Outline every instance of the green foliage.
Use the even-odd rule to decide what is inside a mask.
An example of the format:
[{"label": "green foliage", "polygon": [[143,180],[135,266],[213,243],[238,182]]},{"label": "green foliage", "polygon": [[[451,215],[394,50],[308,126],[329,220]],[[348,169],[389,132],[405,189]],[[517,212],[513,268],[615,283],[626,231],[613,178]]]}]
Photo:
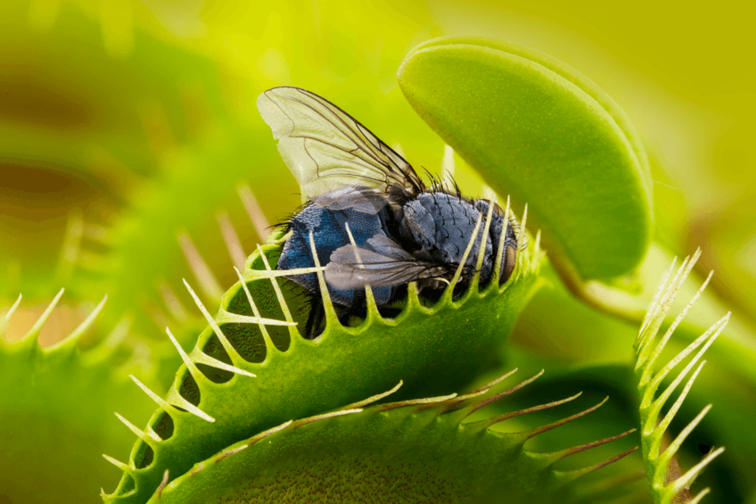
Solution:
[{"label": "green foliage", "polygon": [[[615,103],[583,75],[548,56],[498,41],[459,37],[430,40],[412,50],[400,72],[401,93],[393,74],[408,48],[441,32],[427,8],[409,3],[345,5],[339,0],[248,5],[231,2],[223,13],[209,2],[195,20],[206,32],[203,39],[174,37],[183,7],[119,0],[109,2],[29,0],[0,6],[0,166],[9,176],[0,181],[0,295],[15,297],[20,283],[32,298],[49,292],[51,282],[65,284],[77,300],[111,295],[102,317],[112,323],[129,314],[136,320],[125,339],[106,338],[95,325],[84,344],[103,343],[83,353],[75,348],[87,323],[59,345],[44,349],[35,342],[41,323],[19,342],[0,345],[0,502],[93,502],[98,487],[113,488],[118,474],[98,454],[122,455],[138,436],[126,465],[108,457],[125,475],[107,502],[185,501],[268,496],[295,501],[313,492],[349,502],[385,489],[386,497],[440,500],[437,491],[465,498],[593,503],[648,502],[648,488],[638,488],[640,455],[565,486],[560,484],[632,445],[635,435],[586,455],[573,447],[635,426],[638,390],[643,458],[655,502],[666,502],[706,466],[697,483],[729,503],[756,489],[748,471],[756,464],[754,319],[741,312],[702,339],[698,336],[730,306],[748,306],[748,261],[729,261],[725,248],[747,258],[748,192],[744,191],[728,228],[713,220],[686,227],[683,190],[657,189],[656,241],[643,263],[652,233],[650,174],[638,135]],[[280,84],[305,86],[341,104],[394,147],[399,141],[412,162],[436,172],[443,143],[423,119],[471,165],[458,161],[455,174],[466,196],[478,196],[482,178],[501,195],[512,193],[517,208],[527,202],[552,264],[545,264],[533,237],[513,279],[500,291],[490,288],[431,306],[412,291],[400,317],[385,320],[373,305],[367,319],[339,326],[330,313],[328,330],[316,341],[303,340],[295,327],[271,323],[304,323],[308,310],[297,287],[279,276],[280,297],[259,251],[251,256],[241,280],[219,299],[234,278],[215,218],[228,213],[247,251],[264,233],[240,222],[245,210],[233,194],[242,180],[249,182],[271,222],[291,214],[299,197],[252,105],[259,91]],[[667,316],[669,298],[655,300],[641,333],[636,377],[631,344],[643,311],[629,310],[607,290],[589,290],[590,280],[638,287],[643,307],[670,252],[657,244],[707,243],[708,261],[730,271],[718,293],[707,292],[682,322]],[[515,366],[527,373],[547,368],[548,374],[521,394],[471,412],[495,391],[433,399],[427,396],[469,390]],[[197,271],[185,251],[188,236],[195,241],[213,280],[200,282],[195,302],[222,309],[197,339],[207,320],[182,307],[194,296],[168,287]],[[656,387],[680,384],[721,329],[721,337],[707,354],[714,372],[687,386],[666,417],[660,413],[668,392],[654,400]],[[554,410],[568,416],[578,404],[552,400],[586,391],[580,402],[612,398],[601,410],[524,442],[523,435],[553,423]],[[668,361],[691,344],[703,347],[676,380],[652,372],[654,361]],[[148,399],[124,376],[130,372],[152,389],[159,408],[148,422]],[[401,381],[391,400],[423,398],[388,409],[381,393],[372,407],[360,399],[392,388]],[[153,322],[171,327],[175,340],[148,338]],[[273,268],[281,238],[279,233],[262,250]],[[728,444],[727,453],[715,449],[698,465],[700,446]],[[688,440],[664,449],[663,430]],[[54,256],[69,211],[63,257]],[[659,165],[653,179],[678,185]],[[717,403],[702,421],[698,411],[714,397]],[[456,154],[448,147],[441,165],[445,171]],[[673,328],[657,347],[653,334]]]},{"label": "green foliage", "polygon": [[[169,416],[172,434],[159,440],[139,440],[135,446],[123,480],[114,494],[106,497],[106,502],[144,502],[154,493],[168,469],[171,480],[185,473],[192,465],[233,444],[290,419],[319,414],[385,390],[402,380],[405,384],[398,397],[409,398],[451,393],[469,383],[482,371],[496,364],[499,348],[511,330],[518,313],[538,286],[537,273],[542,259],[537,240],[520,253],[512,278],[500,288],[497,274],[486,288],[478,291],[477,280],[460,299],[451,299],[451,288],[431,307],[421,299],[413,283],[400,315],[393,319],[384,319],[373,301],[369,303],[367,318],[344,327],[339,322],[325,290],[327,326],[323,334],[313,341],[302,338],[295,324],[303,325],[310,307],[300,289],[268,268],[274,268],[284,237],[280,231],[271,236],[267,244],[249,257],[242,279],[224,295],[219,313],[213,319],[191,291],[209,324],[177,375],[176,381],[149,424],[156,432]],[[169,403],[188,411],[181,413]]]},{"label": "green foliage", "polygon": [[[657,334],[665,317],[680,289],[701,254],[698,250],[693,257],[687,257],[675,275],[671,277],[675,265],[674,261],[660,282],[654,301],[650,306],[636,342],[637,362],[635,367],[638,378],[638,389],[640,397],[640,419],[643,454],[652,495],[656,504],[669,504],[673,502],[684,502],[699,503],[711,490],[707,487],[691,497],[690,487],[697,477],[710,462],[724,451],[723,447],[711,450],[702,461],[683,474],[675,457],[682,444],[711,408],[710,403],[685,427],[671,443],[664,439],[665,433],[682,405],[706,361],[702,361],[695,369],[677,399],[665,415],[661,416],[663,406],[723,330],[731,316],[727,314],[671,360],[656,374],[653,370],[654,364],[678,325],[695,303],[711,278],[711,274],[657,344]],[[666,376],[689,355],[699,348],[698,352],[692,357],[684,368],[659,396],[655,397],[658,388]]]},{"label": "green foliage", "polygon": [[270,502],[332,502],[381,501],[414,503],[497,502],[575,502],[574,495],[565,486],[577,478],[630,453],[633,449],[602,463],[567,471],[554,469],[554,463],[563,458],[623,437],[633,430],[598,442],[548,453],[535,453],[524,448],[525,441],[594,411],[598,406],[569,417],[525,431],[505,434],[491,429],[498,423],[530,413],[552,408],[573,400],[580,395],[499,416],[465,421],[474,412],[526,386],[542,373],[515,386],[495,394],[493,390],[511,372],[468,394],[404,401],[365,407],[384,398],[399,388],[326,414],[293,422],[289,421],[230,447],[194,466],[190,471],[161,489],[149,502],[153,503]]},{"label": "green foliage", "polygon": [[651,183],[646,157],[637,135],[622,111],[605,93],[583,75],[553,58],[515,45],[487,39],[451,37],[432,40],[418,46],[410,52],[399,71],[399,83],[410,103],[434,130],[481,174],[499,194],[511,194],[517,204],[529,203],[534,224],[543,231],[544,244],[556,266],[583,280],[612,278],[631,273],[645,256],[652,234],[651,203]]},{"label": "green foliage", "polygon": [[115,367],[117,346],[112,339],[107,339],[99,346],[83,354],[76,347],[78,340],[91,324],[102,307],[104,300],[80,327],[58,344],[43,349],[37,342],[38,334],[61,295],[62,291],[23,339],[11,344],[4,343],[2,329],[20,304],[21,298],[0,320],[0,459],[0,503],[3,497],[13,503],[49,503],[74,504],[98,502],[96,491],[102,484],[114,484],[116,474],[102,463],[101,450],[124,451],[130,443],[127,430],[112,413],[118,411],[134,419],[147,419],[150,405]]}]

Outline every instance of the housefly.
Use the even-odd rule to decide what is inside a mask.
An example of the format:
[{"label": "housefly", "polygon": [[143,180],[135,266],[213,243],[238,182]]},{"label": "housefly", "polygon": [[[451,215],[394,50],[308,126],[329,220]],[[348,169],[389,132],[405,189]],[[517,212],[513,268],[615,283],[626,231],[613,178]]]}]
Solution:
[{"label": "housefly", "polygon": [[[437,182],[428,187],[407,161],[351,116],[329,101],[309,91],[294,87],[276,87],[261,94],[257,102],[262,117],[271,128],[284,161],[298,181],[307,201],[301,210],[286,223],[288,237],[283,246],[277,268],[283,270],[315,267],[311,239],[324,275],[328,290],[341,320],[365,313],[365,286],[370,285],[377,305],[388,313],[390,305],[403,296],[408,282],[415,282],[425,298],[438,298],[459,267],[480,217],[487,218],[491,201],[465,199],[456,188],[450,189]],[[312,306],[305,330],[305,337],[313,338],[322,332],[324,313],[317,274],[308,273],[286,276],[311,293]],[[480,286],[487,286],[493,273],[505,217],[499,206],[494,207],[480,271]],[[501,283],[508,279],[515,265],[517,242],[513,223],[506,228],[500,271]],[[483,232],[479,230],[455,289],[463,293],[473,278]]]}]

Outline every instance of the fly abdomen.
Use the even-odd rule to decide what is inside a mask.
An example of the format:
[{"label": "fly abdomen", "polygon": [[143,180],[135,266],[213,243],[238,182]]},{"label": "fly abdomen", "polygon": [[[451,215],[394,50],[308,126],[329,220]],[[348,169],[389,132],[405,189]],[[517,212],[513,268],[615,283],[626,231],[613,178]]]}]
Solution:
[{"label": "fly abdomen", "polygon": [[[311,268],[315,266],[309,239],[311,233],[320,264],[327,265],[333,252],[342,247],[350,244],[350,239],[345,229],[348,221],[354,239],[357,245],[361,246],[376,235],[385,235],[381,213],[369,214],[354,209],[332,210],[319,207],[313,204],[306,207],[289,222],[288,227],[292,233],[285,243],[278,264],[278,269],[285,270],[304,268]],[[365,298],[364,289],[338,289],[328,284],[328,289],[333,302],[343,306],[361,305]],[[300,274],[286,277],[305,288],[316,297],[320,297],[320,288],[316,273]],[[377,304],[385,304],[391,299],[392,287],[379,287],[372,290]]]}]

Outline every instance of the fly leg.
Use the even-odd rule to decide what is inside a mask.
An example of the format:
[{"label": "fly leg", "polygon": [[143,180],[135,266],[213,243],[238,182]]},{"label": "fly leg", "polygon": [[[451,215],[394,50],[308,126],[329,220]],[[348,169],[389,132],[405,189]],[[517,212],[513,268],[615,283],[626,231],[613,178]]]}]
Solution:
[{"label": "fly leg", "polygon": [[303,336],[307,339],[313,339],[320,335],[325,330],[325,310],[321,299],[316,298],[311,301],[311,308],[305,328],[305,332]]}]

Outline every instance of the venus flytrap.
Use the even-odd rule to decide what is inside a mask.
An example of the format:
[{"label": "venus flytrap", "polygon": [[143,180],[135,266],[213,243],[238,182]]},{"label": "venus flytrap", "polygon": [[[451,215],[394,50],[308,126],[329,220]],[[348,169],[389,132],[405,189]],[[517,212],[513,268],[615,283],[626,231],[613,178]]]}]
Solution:
[{"label": "venus flytrap", "polygon": [[603,403],[561,420],[527,431],[503,434],[489,429],[500,422],[536,411],[555,407],[576,399],[578,395],[501,416],[470,422],[465,419],[479,409],[525,387],[541,374],[497,393],[498,384],[512,375],[515,370],[472,392],[388,403],[380,402],[400,390],[402,382],[389,391],[320,415],[286,422],[239,442],[196,464],[188,472],[169,483],[162,484],[149,503],[252,502],[351,502],[367,500],[402,502],[515,502],[527,498],[529,502],[548,502],[558,498],[560,502],[571,502],[570,482],[630,454],[630,450],[604,461],[578,469],[563,471],[554,469],[553,464],[560,459],[628,436],[633,430],[588,444],[551,453],[534,453],[522,448],[526,440],[589,414]]},{"label": "venus flytrap", "polygon": [[653,227],[650,170],[640,139],[624,113],[608,95],[581,73],[550,56],[513,44],[477,37],[443,37],[420,44],[409,53],[398,72],[399,85],[417,113],[499,193],[512,194],[514,204],[530,203],[533,224],[543,232],[544,246],[563,280],[579,298],[606,311],[628,317],[641,316],[642,305],[617,286],[625,285],[648,251]]},{"label": "venus flytrap", "polygon": [[[708,405],[687,425],[671,443],[663,447],[665,433],[687,396],[706,361],[696,365],[704,354],[724,329],[730,317],[728,313],[665,365],[660,371],[654,373],[654,365],[677,327],[696,302],[711,279],[711,272],[697,292],[671,324],[661,339],[657,338],[659,330],[683,283],[690,273],[700,255],[700,249],[691,257],[687,257],[674,275],[676,260],[664,274],[638,334],[635,347],[637,356],[635,370],[638,380],[638,390],[640,397],[640,422],[643,453],[652,495],[656,504],[668,504],[685,498],[684,502],[699,503],[710,491],[707,487],[692,497],[690,490],[691,485],[707,465],[724,451],[724,446],[711,450],[702,461],[684,473],[676,474],[670,464],[676,465],[675,455],[686,438],[701,421],[713,405]],[[658,388],[671,371],[696,350],[698,350],[674,380],[656,397]],[[693,372],[679,395],[666,414],[662,415],[662,408],[677,388],[695,367]]]},{"label": "venus flytrap", "polygon": [[[291,419],[316,415],[404,383],[397,395],[406,399],[448,393],[465,386],[483,369],[496,363],[497,350],[508,334],[520,309],[538,286],[537,275],[543,256],[536,239],[521,254],[511,280],[500,287],[497,280],[501,272],[496,268],[494,278],[484,290],[470,289],[458,299],[452,299],[450,286],[439,301],[431,304],[421,298],[415,285],[411,283],[402,313],[392,319],[383,318],[372,299],[364,321],[352,321],[348,327],[342,326],[329,306],[328,292],[323,285],[327,322],[325,332],[314,340],[304,339],[299,332],[309,309],[299,287],[274,268],[285,237],[280,230],[273,233],[267,242],[249,257],[240,281],[223,296],[220,311],[213,317],[190,286],[186,286],[209,325],[192,351],[181,355],[185,363],[165,399],[143,388],[160,407],[148,425],[160,434],[157,424],[170,418],[171,434],[159,440],[139,438],[128,463],[117,463],[118,468],[128,468],[116,492],[103,496],[106,502],[145,502],[160,488],[168,470],[168,483],[186,473],[194,465],[231,445]],[[315,269],[322,283],[322,267],[316,265]],[[478,221],[478,228],[491,224]],[[525,227],[520,228],[520,236],[524,239]]]},{"label": "venus flytrap", "polygon": [[[113,480],[113,473],[105,468],[99,455],[104,448],[111,452],[128,448],[128,432],[113,414],[114,409],[128,417],[141,421],[149,412],[149,404],[130,383],[126,381],[118,367],[119,353],[123,348],[121,329],[104,338],[100,344],[82,353],[76,348],[83,335],[89,332],[105,304],[105,298],[96,306],[81,324],[59,343],[43,348],[37,341],[40,332],[64,293],[62,289],[33,326],[20,340],[7,344],[3,338],[3,329],[16,311],[24,308],[21,295],[0,320],[0,452],[0,496],[13,502],[36,503],[97,503],[96,488]],[[151,437],[150,430],[138,434],[143,437]],[[126,421],[127,428],[134,427]]]}]

